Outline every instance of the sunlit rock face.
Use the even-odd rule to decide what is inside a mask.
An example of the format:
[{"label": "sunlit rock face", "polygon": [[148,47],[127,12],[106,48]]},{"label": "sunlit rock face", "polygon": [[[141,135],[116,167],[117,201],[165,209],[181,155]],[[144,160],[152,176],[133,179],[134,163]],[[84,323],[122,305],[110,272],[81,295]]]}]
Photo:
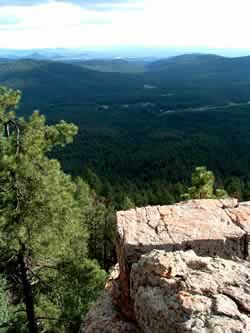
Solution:
[{"label": "sunlit rock face", "polygon": [[95,307],[90,311],[82,328],[82,332],[98,332],[98,326],[102,327],[102,332],[165,332],[177,333],[188,332],[235,332],[250,332],[249,322],[250,310],[250,268],[248,260],[249,252],[250,216],[250,203],[239,203],[234,198],[225,200],[194,200],[173,205],[138,208],[117,213],[117,236],[116,249],[119,266],[113,271],[104,296],[100,298]]},{"label": "sunlit rock face", "polygon": [[240,260],[236,261],[207,257],[199,257],[191,250],[186,252],[180,251],[168,253],[164,251],[154,250],[141,258],[138,263],[133,264],[130,277],[131,297],[133,301],[136,320],[142,331],[146,333],[175,332],[250,332],[250,266],[249,262]]}]

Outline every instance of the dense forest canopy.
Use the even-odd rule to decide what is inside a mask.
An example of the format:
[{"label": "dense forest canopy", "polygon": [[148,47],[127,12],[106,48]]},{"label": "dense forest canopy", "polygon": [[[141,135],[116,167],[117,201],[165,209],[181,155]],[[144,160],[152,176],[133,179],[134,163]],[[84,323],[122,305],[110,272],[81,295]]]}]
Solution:
[{"label": "dense forest canopy", "polygon": [[[129,196],[136,205],[144,205],[148,203],[164,203],[166,198],[171,198],[172,187],[189,186],[191,173],[196,165],[205,165],[216,174],[217,181],[231,188],[231,182],[242,189],[237,191],[242,199],[247,198],[249,173],[249,152],[250,136],[249,132],[250,88],[249,57],[229,58],[213,55],[192,54],[180,56],[149,63],[142,60],[103,60],[60,62],[28,59],[4,62],[0,65],[0,82],[8,86],[23,89],[23,97],[18,114],[28,116],[35,109],[40,109],[51,124],[63,119],[76,124],[80,128],[74,142],[62,150],[58,148],[53,154],[62,162],[65,172],[86,177],[88,168],[98,175],[103,185],[96,190],[114,200],[114,192],[119,209],[124,196]],[[121,66],[120,72],[109,72],[112,68],[112,64]],[[138,63],[144,68],[138,74]],[[88,69],[93,63],[98,70]]]}]

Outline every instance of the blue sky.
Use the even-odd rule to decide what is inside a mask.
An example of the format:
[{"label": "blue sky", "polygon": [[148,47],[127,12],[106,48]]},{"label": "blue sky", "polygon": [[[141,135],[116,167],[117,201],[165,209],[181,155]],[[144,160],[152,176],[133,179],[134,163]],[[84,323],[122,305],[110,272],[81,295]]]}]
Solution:
[{"label": "blue sky", "polygon": [[177,47],[234,48],[250,48],[249,36],[250,26],[249,14],[250,10],[250,0],[130,0],[120,0],[116,1],[106,0],[0,0],[0,48],[32,48],[55,47],[105,47],[118,46]]}]

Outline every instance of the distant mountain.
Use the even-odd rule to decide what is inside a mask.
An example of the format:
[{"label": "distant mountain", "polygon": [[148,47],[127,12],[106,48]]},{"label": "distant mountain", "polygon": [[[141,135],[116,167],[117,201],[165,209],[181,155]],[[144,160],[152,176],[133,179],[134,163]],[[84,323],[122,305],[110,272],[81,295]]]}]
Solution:
[{"label": "distant mountain", "polygon": [[12,59],[5,58],[1,58],[0,56],[0,63],[7,63],[13,61]]},{"label": "distant mountain", "polygon": [[29,58],[34,59],[52,60],[56,61],[61,60],[65,61],[76,60],[80,61],[96,59],[102,60],[104,59],[108,60],[113,59],[129,59],[136,58],[136,59],[149,61],[150,60],[156,60],[164,57],[179,54],[181,53],[177,51],[170,51],[170,52],[158,49],[144,49],[124,48],[120,48],[89,49],[83,48],[77,48],[73,49],[67,48],[52,48],[19,50],[9,49],[0,49],[0,57],[4,58],[15,59],[20,59]]},{"label": "distant mountain", "polygon": [[174,78],[180,78],[185,80],[188,76],[192,79],[216,79],[239,78],[249,78],[250,72],[250,56],[244,57],[228,58],[216,55],[204,54],[187,54],[157,61],[152,63],[147,66],[147,71],[152,72],[164,74],[165,77]]},{"label": "distant mountain", "polygon": [[81,67],[90,69],[103,72],[110,72],[131,73],[140,73],[144,72],[144,67],[147,62],[144,60],[134,59],[136,60],[118,59],[92,59],[88,60],[79,60],[71,61],[71,63],[81,66]]},{"label": "distant mountain", "polygon": [[32,49],[22,50],[4,49],[0,49],[0,58],[15,59],[27,59],[27,58],[35,60],[55,60],[53,61],[62,60],[83,60],[103,57],[103,53],[100,53],[95,51],[79,49],[72,49],[56,48],[48,49]]},{"label": "distant mountain", "polygon": [[[108,59],[81,61],[70,61],[72,62],[23,59],[19,60],[0,59],[0,84],[23,90],[23,106],[30,108],[50,108],[56,106],[92,104],[119,104],[154,103],[162,105],[162,109],[172,110],[211,105],[218,105],[250,101],[250,57],[229,58],[213,55],[190,54],[166,59],[148,64],[134,60]],[[147,69],[143,72],[139,72],[143,68]]]},{"label": "distant mountain", "polygon": [[227,103],[231,101],[235,102],[250,101],[250,56],[244,57],[229,58],[216,55],[206,54],[185,54],[180,56],[168,58],[153,62],[147,66],[145,75],[150,81],[152,85],[165,88],[176,96],[176,101],[188,101],[193,103],[210,105]]},{"label": "distant mountain", "polygon": [[208,54],[183,54],[185,55],[181,55],[167,58],[168,59],[161,59],[157,61],[153,62],[148,66],[148,70],[154,71],[158,71],[167,70],[172,67],[175,66],[195,66],[208,64],[221,62],[222,60],[227,58],[218,55]]},{"label": "distant mountain", "polygon": [[91,70],[75,65],[51,61],[38,61],[26,59],[26,60],[9,61],[0,63],[0,84],[20,89],[24,92],[23,103],[30,106],[39,108],[43,106],[58,104],[68,104],[99,103],[107,101],[112,102],[118,101],[126,99],[130,96],[138,96],[144,92],[142,78],[131,74],[109,73],[104,73]]}]

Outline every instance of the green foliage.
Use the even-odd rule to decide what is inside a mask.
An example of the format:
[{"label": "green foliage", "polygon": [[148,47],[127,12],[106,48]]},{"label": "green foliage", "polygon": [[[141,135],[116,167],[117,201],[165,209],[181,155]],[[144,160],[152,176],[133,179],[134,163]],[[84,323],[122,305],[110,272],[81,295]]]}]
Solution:
[{"label": "green foliage", "polygon": [[225,190],[221,189],[215,189],[215,177],[212,171],[208,171],[206,167],[200,166],[202,167],[196,167],[195,170],[192,175],[192,186],[188,188],[188,192],[182,195],[182,198],[186,200],[193,199],[205,199],[220,198],[224,198],[228,196]]},{"label": "green foliage", "polygon": [[[0,180],[1,184],[0,195],[0,242],[5,251],[11,255],[14,261],[21,254],[27,263],[32,287],[37,317],[41,319],[43,328],[43,317],[50,318],[45,320],[44,332],[48,330],[58,330],[58,332],[71,332],[72,322],[75,326],[79,325],[80,317],[92,302],[105,281],[105,275],[96,264],[86,259],[88,254],[88,227],[86,219],[89,204],[88,189],[81,181],[81,196],[79,200],[79,183],[75,183],[70,176],[65,174],[57,160],[48,158],[47,154],[57,146],[63,146],[72,141],[77,132],[76,126],[64,122],[51,126],[46,125],[45,118],[37,112],[33,113],[28,120],[16,119],[13,112],[12,116],[19,130],[20,142],[16,128],[10,128],[7,137],[3,132],[3,128],[8,119],[8,110],[4,110],[7,104],[14,108],[20,94],[13,91],[3,89],[4,95],[0,99],[3,106],[2,113],[0,144]],[[17,276],[19,267],[17,264]],[[19,149],[17,154],[17,144]]]},{"label": "green foliage", "polygon": [[10,89],[9,88],[0,86],[0,121],[3,122],[4,122],[14,116],[13,110],[16,109],[21,97],[21,93],[18,91],[13,91]]},{"label": "green foliage", "polygon": [[122,209],[124,210],[128,210],[136,207],[135,206],[134,202],[132,202],[132,200],[127,196],[126,195],[122,203]]},{"label": "green foliage", "polygon": [[[0,65],[0,81],[25,91],[19,111],[28,116],[33,108],[41,108],[50,122],[54,123],[62,119],[73,122],[79,126],[79,134],[73,143],[51,155],[61,161],[66,172],[74,175],[82,175],[83,168],[89,168],[100,177],[103,183],[109,182],[113,188],[116,208],[121,206],[121,202],[126,194],[137,205],[142,205],[148,202],[161,202],[171,199],[172,193],[169,189],[179,182],[186,186],[193,168],[198,165],[207,165],[225,185],[231,177],[239,177],[242,188],[250,178],[249,160],[250,156],[249,143],[250,106],[246,103],[250,100],[249,79],[246,69],[250,58],[230,59],[207,55],[190,55],[153,64],[147,73],[136,75],[125,75],[114,73],[99,73],[82,69],[78,66],[54,62],[26,60],[7,63]],[[158,194],[152,190],[154,182],[158,182]],[[144,83],[157,87],[154,89],[144,89]],[[69,86],[69,77],[76,83]],[[136,194],[131,189],[136,182]],[[108,105],[108,109],[101,109],[102,104]],[[241,101],[246,105],[232,105]],[[171,109],[176,112],[164,112]],[[243,200],[246,192],[242,191]],[[122,193],[117,197],[118,191]]]},{"label": "green foliage", "polygon": [[88,249],[89,257],[98,260],[99,263],[103,268],[108,269],[113,264],[115,229],[115,211],[113,205],[108,203],[108,199],[101,195],[97,195],[96,191],[103,192],[104,186],[98,176],[88,169],[86,175],[87,175],[90,185],[88,185],[78,176],[75,181],[77,185],[77,199],[82,209],[83,219],[85,220],[89,235],[88,244]]},{"label": "green foliage", "polygon": [[[2,239],[11,249],[19,251],[20,243],[26,244],[27,248],[31,248],[34,256],[41,258],[49,253],[53,253],[53,256],[58,259],[68,253],[72,239],[77,231],[82,235],[86,234],[84,227],[79,221],[79,210],[74,199],[74,195],[76,188],[70,177],[64,174],[59,164],[56,160],[50,160],[44,155],[56,145],[61,145],[71,138],[66,138],[70,131],[72,137],[76,129],[70,124],[65,132],[62,128],[52,127],[45,126],[45,118],[34,112],[27,123],[24,119],[20,121],[21,133],[21,151],[17,157],[14,153],[13,145],[5,144],[6,138],[2,139],[0,144],[5,154],[0,157],[2,185],[0,196],[0,202],[3,203],[1,220]],[[82,247],[82,255],[86,251]],[[82,236],[84,245],[84,240],[85,236]]]},{"label": "green foliage", "polygon": [[227,189],[231,196],[240,200],[242,199],[243,195],[242,190],[243,186],[242,185],[242,181],[237,177],[232,177],[226,182]]},{"label": "green foliage", "polygon": [[14,317],[14,309],[10,302],[8,293],[7,292],[7,283],[5,278],[1,276],[0,277],[0,332],[2,333],[6,333],[13,323]]},{"label": "green foliage", "polygon": [[104,287],[104,282],[107,276],[105,272],[101,270],[96,262],[85,258],[74,260],[71,258],[66,262],[60,263],[56,273],[53,277],[50,274],[50,280],[46,279],[48,288],[50,286],[46,294],[42,293],[39,294],[36,309],[38,317],[45,332],[52,330],[59,333],[74,332],[78,332],[81,319],[95,300],[97,295]]}]

